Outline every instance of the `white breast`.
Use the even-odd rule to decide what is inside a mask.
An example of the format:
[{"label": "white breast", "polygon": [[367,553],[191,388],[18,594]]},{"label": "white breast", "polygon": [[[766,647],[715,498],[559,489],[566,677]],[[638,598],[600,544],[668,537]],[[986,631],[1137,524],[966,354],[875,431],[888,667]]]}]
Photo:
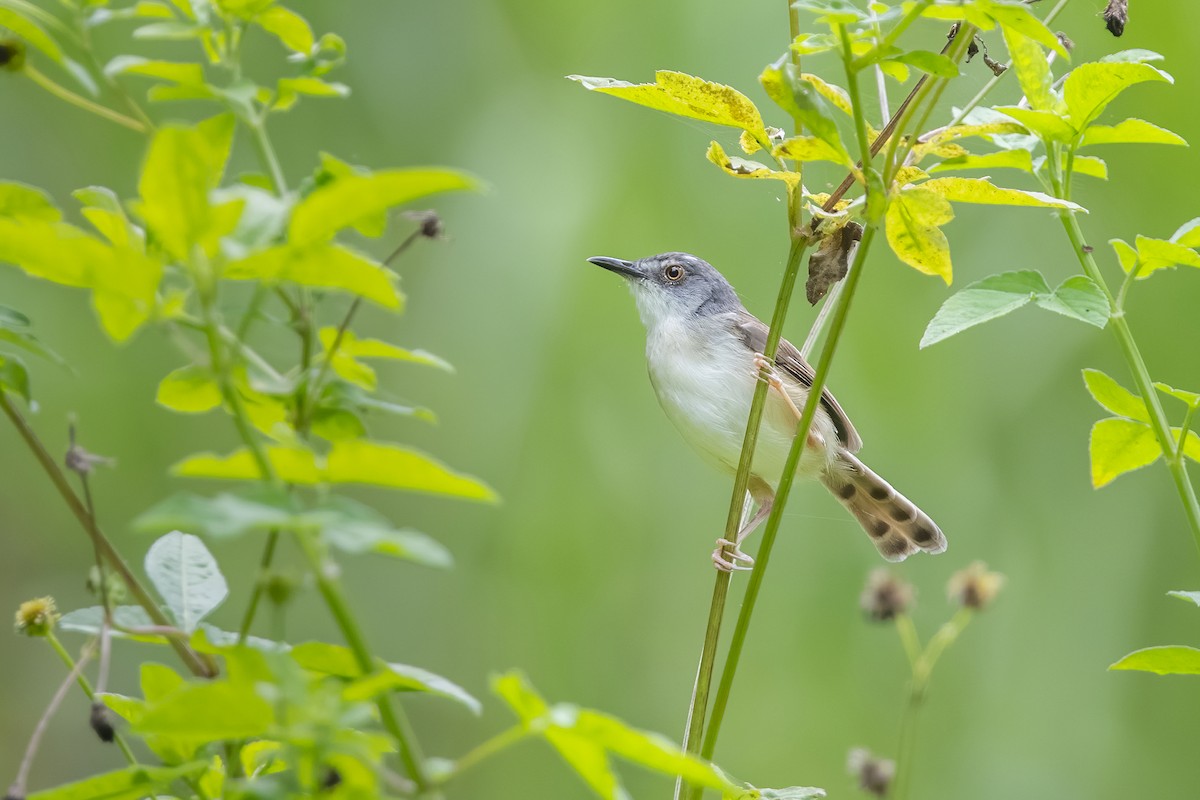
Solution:
[{"label": "white breast", "polygon": [[[727,333],[710,319],[698,329],[693,322],[660,321],[648,330],[646,351],[651,382],[665,412],[687,441],[709,461],[728,471],[736,470],[757,377],[757,371],[743,344],[732,332]],[[794,431],[795,417],[779,396],[770,399],[760,432],[753,465],[755,473],[774,486],[781,475]],[[826,455],[806,450],[799,472],[814,475],[824,468]],[[832,425],[827,415],[821,410],[815,429],[832,433]],[[721,331],[718,335],[705,335],[705,331]]]}]

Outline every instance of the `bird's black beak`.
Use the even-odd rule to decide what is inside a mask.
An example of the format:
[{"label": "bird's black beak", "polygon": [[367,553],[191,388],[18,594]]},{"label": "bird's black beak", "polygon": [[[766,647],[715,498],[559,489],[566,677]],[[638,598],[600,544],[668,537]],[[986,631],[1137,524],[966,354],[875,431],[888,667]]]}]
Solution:
[{"label": "bird's black beak", "polygon": [[591,263],[597,265],[631,279],[642,279],[646,275],[638,268],[634,262],[610,257],[592,257],[587,260]]}]

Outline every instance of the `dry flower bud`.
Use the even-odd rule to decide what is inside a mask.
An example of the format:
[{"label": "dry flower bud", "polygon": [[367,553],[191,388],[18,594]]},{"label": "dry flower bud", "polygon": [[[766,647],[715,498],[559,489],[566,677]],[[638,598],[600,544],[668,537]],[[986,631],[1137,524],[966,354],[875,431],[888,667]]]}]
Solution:
[{"label": "dry flower bud", "polygon": [[52,631],[61,615],[57,611],[55,600],[51,597],[43,597],[30,600],[21,604],[15,616],[15,624],[17,632],[30,636],[44,636]]},{"label": "dry flower bud", "polygon": [[1004,576],[999,573],[988,571],[986,565],[979,560],[953,575],[948,584],[947,591],[950,599],[969,609],[982,610],[991,604],[1004,582]]},{"label": "dry flower bud", "polygon": [[1060,31],[1055,33],[1055,35],[1065,50],[1069,53],[1073,51],[1075,47],[1074,41],[1068,37],[1065,33]]},{"label": "dry flower bud", "polygon": [[1115,36],[1120,37],[1123,33],[1128,20],[1128,0],[1109,0],[1103,14],[1107,30]]},{"label": "dry flower bud", "polygon": [[427,238],[438,240],[445,239],[443,222],[437,212],[432,210],[425,210],[421,211],[409,211],[403,212],[403,216],[419,224],[421,235]]},{"label": "dry flower bud", "polygon": [[983,57],[983,60],[986,66],[997,76],[1001,75],[1008,69],[1007,65],[1001,63],[991,58],[985,53]]},{"label": "dry flower bud", "polygon": [[895,577],[885,568],[879,568],[872,571],[860,599],[860,606],[870,620],[882,622],[894,619],[897,615],[908,613],[914,602],[914,590],[911,585]]},{"label": "dry flower bud", "polygon": [[856,778],[859,786],[862,790],[879,797],[886,797],[895,773],[895,762],[891,760],[877,757],[865,748],[855,748],[850,751],[847,760],[847,767],[850,775]]},{"label": "dry flower bud", "polygon": [[110,743],[114,741],[115,735],[115,730],[110,719],[108,708],[104,703],[97,701],[92,704],[90,713],[89,722],[92,729],[103,742]]}]

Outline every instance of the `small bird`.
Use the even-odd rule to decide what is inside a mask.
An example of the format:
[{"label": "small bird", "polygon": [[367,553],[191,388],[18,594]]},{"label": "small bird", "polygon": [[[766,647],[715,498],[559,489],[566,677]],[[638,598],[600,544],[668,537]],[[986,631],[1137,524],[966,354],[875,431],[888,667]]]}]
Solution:
[{"label": "small bird", "polygon": [[[748,569],[754,560],[740,549],[743,542],[769,515],[801,413],[814,379],[814,370],[791,343],[781,338],[773,365],[763,356],[769,328],[744,308],[732,286],[713,266],[692,254],[672,252],[633,261],[597,256],[587,261],[623,276],[628,282],[647,332],[646,351],[649,375],[660,404],[681,435],[707,460],[730,473],[737,470],[752,398],[758,380],[771,384],[753,459],[748,489],[759,509],[732,540],[718,539],[712,558],[718,570]],[[863,443],[836,398],[825,388],[796,471],[799,477],[818,478],[854,516],[885,559],[899,562],[918,550],[937,554],[948,545],[942,531],[925,513],[855,457]]]}]

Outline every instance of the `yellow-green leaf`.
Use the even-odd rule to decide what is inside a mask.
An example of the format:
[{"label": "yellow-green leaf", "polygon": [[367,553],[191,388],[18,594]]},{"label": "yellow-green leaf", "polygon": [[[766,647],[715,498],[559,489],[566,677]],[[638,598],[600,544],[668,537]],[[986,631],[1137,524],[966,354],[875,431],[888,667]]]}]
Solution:
[{"label": "yellow-green leaf", "polygon": [[1154,271],[1181,266],[1200,267],[1200,255],[1194,250],[1177,242],[1151,238],[1139,234],[1135,240],[1139,269],[1137,277],[1141,279],[1148,278]]},{"label": "yellow-green leaf", "polygon": [[987,154],[975,155],[970,154],[947,160],[934,165],[929,169],[930,173],[951,170],[986,169],[1009,168],[1022,170],[1029,173],[1033,172],[1032,156],[1028,150],[1003,150]]},{"label": "yellow-green leaf", "polygon": [[1113,126],[1091,124],[1084,130],[1080,146],[1122,143],[1149,143],[1187,146],[1186,140],[1174,132],[1137,118],[1129,118]]},{"label": "yellow-green leaf", "polygon": [[11,9],[0,7],[0,28],[5,28],[59,64],[65,63],[65,59],[61,49],[55,40],[37,23]]},{"label": "yellow-green leaf", "polygon": [[954,214],[949,202],[941,195],[925,188],[926,184],[896,194],[889,204],[885,215],[886,235],[890,247],[903,262],[926,274],[941,276],[948,285],[952,279],[952,268],[948,242],[940,227],[953,219]]},{"label": "yellow-green leaf", "polygon": [[1095,423],[1092,429],[1089,445],[1092,481],[1095,488],[1100,488],[1124,473],[1152,464],[1162,453],[1158,442],[1149,426],[1143,422],[1118,418],[1106,418]]},{"label": "yellow-green leaf", "polygon": [[1116,62],[1092,62],[1079,65],[1068,74],[1063,85],[1063,93],[1071,123],[1077,131],[1083,131],[1104,109],[1114,99],[1123,91],[1133,85],[1149,81],[1174,83],[1170,75],[1144,63]]},{"label": "yellow-green leaf", "polygon": [[1045,141],[1051,142],[1068,143],[1072,142],[1077,134],[1077,130],[1069,123],[1052,111],[1035,110],[1016,106],[997,106],[995,110],[1017,121],[1032,133]]},{"label": "yellow-green leaf", "polygon": [[475,179],[461,172],[444,169],[414,169],[380,171],[366,175],[352,173],[341,176],[311,193],[295,207],[289,227],[289,239],[294,244],[315,244],[329,240],[340,230],[355,225],[365,218],[402,204],[437,193],[458,190],[476,189],[480,186]]},{"label": "yellow-green leaf", "polygon": [[[402,361],[436,367],[452,373],[454,369],[448,362],[433,354],[423,350],[409,350],[379,339],[360,339],[351,331],[347,329],[343,333],[337,352],[353,357],[360,358],[378,358]],[[328,325],[318,332],[319,339],[327,355],[337,337],[337,328]]]},{"label": "yellow-green leaf", "polygon": [[247,257],[227,264],[222,274],[224,278],[234,280],[259,280],[269,285],[283,281],[319,288],[339,290],[356,294],[385,308],[398,311],[403,308],[404,296],[396,286],[396,276],[384,266],[364,255],[344,246],[324,242],[305,246],[281,245],[262,250]]},{"label": "yellow-green leaf", "polygon": [[176,780],[194,778],[206,769],[206,761],[196,761],[177,766],[164,767],[139,764],[99,774],[77,781],[27,795],[25,800],[133,800],[154,795],[165,796],[169,786]]},{"label": "yellow-green leaf", "polygon": [[308,55],[312,50],[315,43],[313,32],[307,21],[297,13],[280,5],[272,5],[256,15],[254,21],[265,30],[277,37],[284,46],[295,52]]},{"label": "yellow-green leaf", "polygon": [[1051,91],[1053,80],[1043,47],[1035,41],[1011,28],[1003,28],[1003,34],[1021,87],[1032,109],[1042,111],[1053,111],[1056,100]]},{"label": "yellow-green leaf", "polygon": [[[243,447],[224,457],[213,453],[202,453],[190,456],[172,466],[171,473],[183,477],[241,480],[261,480],[265,479],[251,451]],[[307,450],[277,446],[265,447],[267,459],[280,478],[287,483],[302,485],[312,485],[322,482],[314,454]]]},{"label": "yellow-green leaf", "polygon": [[209,368],[196,365],[190,365],[174,370],[161,380],[155,397],[157,403],[167,408],[184,413],[200,413],[208,411],[220,405],[222,401],[221,392]]},{"label": "yellow-green leaf", "polygon": [[780,180],[792,187],[800,183],[800,173],[773,170],[761,163],[734,156],[728,156],[718,142],[712,141],[706,154],[709,161],[715,164],[728,174],[740,178],[771,179]]},{"label": "yellow-green leaf", "polygon": [[357,483],[493,502],[499,499],[492,489],[477,479],[457,473],[430,457],[411,449],[398,445],[360,440],[336,442],[328,457],[325,476],[330,483]]},{"label": "yellow-green leaf", "polygon": [[1079,175],[1085,175],[1098,178],[1107,181],[1108,173],[1106,161],[1096,157],[1080,155],[1076,155],[1073,161],[1073,173]]},{"label": "yellow-green leaf", "polygon": [[590,90],[612,95],[644,106],[676,115],[747,130],[763,143],[768,139],[758,108],[743,94],[728,86],[704,80],[684,73],[671,71],[657,71],[654,84],[636,84],[607,78],[572,75],[568,77]]},{"label": "yellow-green leaf", "polygon": [[0,217],[16,219],[33,219],[52,223],[60,221],[62,216],[50,196],[40,189],[13,181],[0,181]]},{"label": "yellow-green leaf", "polygon": [[1157,390],[1183,402],[1191,408],[1196,409],[1200,409],[1200,393],[1178,389],[1162,382],[1155,382],[1154,385]]},{"label": "yellow-green leaf", "polygon": [[829,161],[853,167],[853,162],[845,151],[834,147],[824,140],[814,136],[798,136],[785,140],[775,147],[774,154],[778,157],[802,162],[809,161]]},{"label": "yellow-green leaf", "polygon": [[1110,666],[1108,670],[1126,670],[1151,672],[1159,675],[1178,674],[1200,674],[1200,649],[1179,645],[1174,646],[1159,646],[1146,648],[1132,652]]},{"label": "yellow-green leaf", "polygon": [[1085,384],[1090,394],[1102,407],[1116,415],[1144,422],[1149,422],[1149,414],[1142,398],[1134,395],[1105,373],[1094,369],[1084,369],[1083,373]]},{"label": "yellow-green leaf", "polygon": [[1051,197],[1043,193],[998,187],[983,179],[955,177],[946,177],[933,179],[921,184],[921,188],[937,194],[953,202],[960,202],[986,204],[1062,208],[1078,211],[1086,210],[1072,202]]},{"label": "yellow-green leaf", "polygon": [[853,110],[848,93],[840,87],[829,83],[815,74],[809,73],[801,73],[800,80],[810,84],[823,97],[840,110],[849,116],[853,116]]}]

